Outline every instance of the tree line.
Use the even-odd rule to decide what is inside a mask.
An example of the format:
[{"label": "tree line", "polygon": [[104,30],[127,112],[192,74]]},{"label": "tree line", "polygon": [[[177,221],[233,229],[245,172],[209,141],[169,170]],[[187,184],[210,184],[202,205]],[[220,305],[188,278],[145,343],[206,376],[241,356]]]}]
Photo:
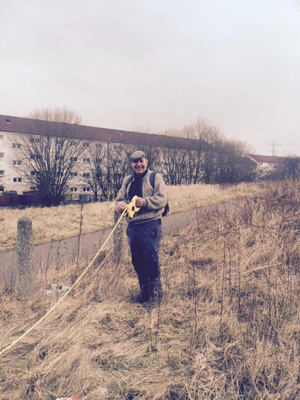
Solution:
[{"label": "tree line", "polygon": [[[18,141],[21,145],[17,151],[22,162],[22,175],[31,188],[39,192],[42,205],[48,206],[60,204],[75,184],[85,188],[92,193],[94,201],[111,199],[115,197],[125,176],[131,173],[129,159],[132,152],[138,149],[142,150],[147,154],[150,168],[162,173],[167,184],[174,185],[179,185],[203,183],[208,184],[232,184],[245,181],[250,182],[256,178],[256,169],[254,164],[243,156],[247,149],[246,145],[238,141],[228,140],[221,135],[218,129],[204,121],[199,120],[194,124],[189,125],[178,131],[172,130],[165,132],[166,136],[191,138],[191,146],[184,149],[169,147],[159,147],[155,145],[155,135],[153,135],[153,145],[139,146],[107,142],[93,141],[72,138],[68,131],[71,125],[80,123],[80,119],[73,111],[57,109],[53,111],[49,110],[36,111],[29,116],[33,119],[32,134],[19,135]],[[56,126],[45,124],[45,121],[67,122]]]}]

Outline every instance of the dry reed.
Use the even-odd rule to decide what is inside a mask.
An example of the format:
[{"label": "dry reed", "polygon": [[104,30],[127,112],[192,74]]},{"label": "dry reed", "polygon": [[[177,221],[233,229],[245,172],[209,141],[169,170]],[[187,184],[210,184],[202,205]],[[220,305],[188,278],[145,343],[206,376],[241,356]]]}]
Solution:
[{"label": "dry reed", "polygon": [[[0,208],[0,221],[1,225],[0,236],[0,251],[6,251],[14,247],[16,243],[16,228],[18,219],[25,216],[33,219],[33,229],[34,243],[37,244],[49,242],[52,240],[59,240],[78,235],[78,227],[82,216],[82,226],[81,233],[87,233],[107,228],[113,225],[113,216],[114,202],[86,203],[81,213],[81,205],[75,204],[49,208],[37,208],[33,207],[24,209],[16,209]],[[208,185],[170,186],[168,189],[171,213],[183,211],[200,206],[213,204],[231,199],[240,196],[259,193],[261,189],[260,185],[256,184],[247,184],[243,183],[238,185],[233,185],[224,187],[219,185]]]},{"label": "dry reed", "polygon": [[[267,191],[258,198],[246,198],[232,204],[215,208],[180,232],[164,239],[161,250],[162,275],[164,295],[161,307],[148,308],[130,302],[138,289],[136,279],[128,256],[122,265],[115,264],[108,250],[74,291],[46,321],[14,348],[3,355],[0,361],[0,395],[2,400],[23,399],[54,399],[58,397],[76,395],[80,400],[121,399],[167,400],[186,399],[200,400],[213,399],[219,400],[276,399],[296,400],[300,396],[299,278],[300,263],[299,244],[299,217],[300,185],[287,182],[279,185],[270,185]],[[0,312],[1,349],[37,320],[56,300],[56,294],[47,297],[42,289],[33,300],[20,304],[11,293],[2,293]],[[69,285],[72,266],[60,271],[48,271],[47,282],[59,279],[60,284]]]}]

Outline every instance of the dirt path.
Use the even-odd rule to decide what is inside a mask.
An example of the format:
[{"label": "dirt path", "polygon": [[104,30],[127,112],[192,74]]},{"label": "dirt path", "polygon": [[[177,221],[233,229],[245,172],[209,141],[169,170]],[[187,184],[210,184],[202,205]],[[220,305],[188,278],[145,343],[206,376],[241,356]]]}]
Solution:
[{"label": "dirt path", "polygon": [[[44,271],[50,268],[61,268],[66,265],[91,259],[105,240],[111,231],[111,228],[82,235],[81,237],[76,236],[62,240],[34,246],[33,259],[33,268],[37,271]],[[168,215],[162,219],[162,226],[163,234],[171,234],[186,226],[196,218],[203,218],[208,210],[218,207],[224,207],[224,203],[211,206],[206,206],[192,210],[175,214]],[[16,249],[0,254],[0,285],[5,284],[9,286],[15,284],[17,261]],[[107,247],[113,246],[113,237],[107,245]]]}]

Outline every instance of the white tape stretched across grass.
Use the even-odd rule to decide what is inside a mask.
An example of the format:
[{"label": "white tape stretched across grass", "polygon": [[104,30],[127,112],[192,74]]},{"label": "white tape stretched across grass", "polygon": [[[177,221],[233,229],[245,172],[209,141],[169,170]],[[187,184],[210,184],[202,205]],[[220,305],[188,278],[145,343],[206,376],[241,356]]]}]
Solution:
[{"label": "white tape stretched across grass", "polygon": [[26,336],[32,331],[49,316],[68,295],[79,282],[86,274],[93,264],[111,237],[126,212],[128,213],[129,206],[132,214],[133,210],[130,203],[123,211],[120,217],[109,235],[101,247],[85,269],[70,288],[66,292],[57,302],[57,303],[53,305],[43,317],[39,319],[36,323],[10,344],[1,351],[0,352],[0,356],[2,355],[16,344]]}]

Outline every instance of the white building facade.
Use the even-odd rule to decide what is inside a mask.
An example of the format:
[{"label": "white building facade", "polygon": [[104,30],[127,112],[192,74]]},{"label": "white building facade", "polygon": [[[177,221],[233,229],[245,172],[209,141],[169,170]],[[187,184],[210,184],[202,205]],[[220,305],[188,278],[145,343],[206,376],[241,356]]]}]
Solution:
[{"label": "white building facade", "polygon": [[[21,196],[24,192],[35,191],[33,175],[40,176],[30,160],[40,156],[42,160],[48,156],[44,153],[34,152],[28,158],[28,154],[22,157],[22,149],[23,143],[32,139],[33,143],[50,138],[59,143],[60,139],[66,139],[70,142],[79,143],[85,147],[78,157],[70,173],[67,185],[67,196],[72,200],[81,199],[87,201],[99,194],[105,198],[112,198],[119,187],[125,175],[130,170],[129,157],[132,152],[138,149],[143,150],[147,153],[149,161],[157,160],[159,167],[164,167],[162,163],[162,149],[167,149],[171,151],[196,149],[199,144],[198,140],[154,134],[93,127],[60,122],[46,121],[4,115],[0,115],[0,193],[16,192]],[[91,182],[91,178],[95,177],[95,163],[102,168],[100,172],[99,187]],[[61,175],[69,166],[65,164],[65,169],[61,169]],[[94,156],[99,151],[100,157]],[[60,158],[55,158],[59,165]],[[31,172],[29,166],[33,167]]]},{"label": "white building facade", "polygon": [[[0,132],[0,192],[16,192],[20,195],[26,192],[36,190],[35,186],[31,186],[25,176],[24,171],[26,163],[22,156],[22,142],[18,133]],[[68,183],[68,191],[71,200],[81,200],[88,201],[92,199],[91,189],[89,183],[91,175],[91,160],[88,148],[89,148],[90,142],[86,142],[86,150],[82,153],[81,158],[74,167],[70,175],[71,177]],[[31,171],[32,175],[35,171]],[[38,139],[35,135],[35,139],[38,140]]]},{"label": "white building facade", "polygon": [[21,194],[25,191],[30,190],[30,188],[27,183],[22,176],[21,172],[22,168],[22,161],[19,156],[17,151],[19,146],[17,139],[17,135],[12,134],[7,132],[0,132],[0,192],[7,191],[15,191],[19,194]]}]

